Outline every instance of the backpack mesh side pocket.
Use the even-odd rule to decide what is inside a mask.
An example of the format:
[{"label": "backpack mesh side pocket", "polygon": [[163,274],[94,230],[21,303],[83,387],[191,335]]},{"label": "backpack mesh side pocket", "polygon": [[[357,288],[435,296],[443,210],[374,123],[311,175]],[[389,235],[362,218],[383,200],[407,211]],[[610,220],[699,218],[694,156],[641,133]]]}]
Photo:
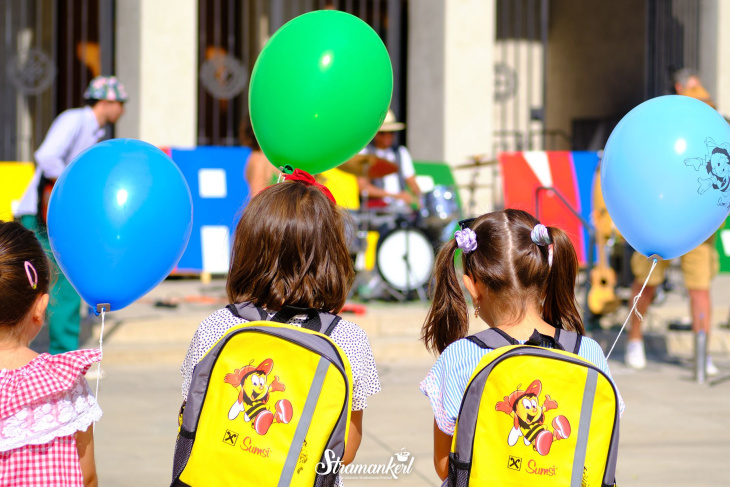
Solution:
[{"label": "backpack mesh side pocket", "polygon": [[331,473],[333,474],[321,475],[317,475],[314,486],[317,487],[335,487],[336,483],[337,474]]},{"label": "backpack mesh side pocket", "polygon": [[463,462],[458,459],[458,455],[454,453],[449,453],[448,487],[467,487],[469,484],[469,478],[471,467],[471,462]]},{"label": "backpack mesh side pocket", "polygon": [[173,465],[173,480],[178,479],[187,464],[193,448],[194,438],[190,438],[183,436],[182,432],[177,436]]}]

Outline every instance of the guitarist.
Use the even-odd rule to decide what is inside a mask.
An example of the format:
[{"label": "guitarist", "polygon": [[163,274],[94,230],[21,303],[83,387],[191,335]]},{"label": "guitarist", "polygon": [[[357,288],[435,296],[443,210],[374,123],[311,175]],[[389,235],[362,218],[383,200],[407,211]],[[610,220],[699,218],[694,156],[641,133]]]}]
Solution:
[{"label": "guitarist", "polygon": [[[105,135],[105,125],[115,123],[124,112],[124,103],[127,99],[126,91],[116,77],[99,76],[92,80],[84,94],[86,107],[66,110],[54,120],[45,138],[35,154],[36,172],[15,213],[15,217],[27,228],[33,230],[46,251],[49,258],[55,265],[55,260],[49,245],[46,226],[47,207],[53,185],[68,164],[80,153],[98,142]],[[48,322],[50,338],[49,353],[56,354],[79,348],[80,308],[80,298],[59,269],[51,294],[51,298],[48,308]]]}]

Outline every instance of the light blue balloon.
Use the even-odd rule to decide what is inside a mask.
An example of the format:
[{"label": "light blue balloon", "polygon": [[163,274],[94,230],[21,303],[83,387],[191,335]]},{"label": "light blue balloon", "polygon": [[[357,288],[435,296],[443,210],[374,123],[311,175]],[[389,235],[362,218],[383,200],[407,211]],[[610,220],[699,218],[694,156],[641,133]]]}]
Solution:
[{"label": "light blue balloon", "polygon": [[174,268],[185,250],[192,228],[192,200],[188,186],[180,170],[163,151],[147,143],[132,139],[113,139],[95,145],[78,155],[58,178],[51,195],[48,210],[48,231],[51,248],[62,270],[81,297],[94,308],[99,304],[109,303],[111,312],[123,308],[148,292],[163,280]]},{"label": "light blue balloon", "polygon": [[728,215],[730,203],[730,126],[718,112],[703,102],[686,96],[671,95],[654,98],[639,105],[629,112],[614,129],[606,145],[601,166],[601,186],[607,209],[617,228],[631,246],[644,255],[671,259],[682,255],[695,248],[711,236],[724,222]]}]

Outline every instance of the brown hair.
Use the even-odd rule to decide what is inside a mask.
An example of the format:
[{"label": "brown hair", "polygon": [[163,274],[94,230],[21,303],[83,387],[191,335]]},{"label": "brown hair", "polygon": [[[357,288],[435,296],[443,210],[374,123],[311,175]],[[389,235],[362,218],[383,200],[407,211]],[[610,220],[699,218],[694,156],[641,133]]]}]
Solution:
[{"label": "brown hair", "polygon": [[346,214],[326,197],[319,188],[297,181],[286,181],[269,187],[254,196],[246,207],[236,228],[226,288],[229,300],[233,303],[248,301],[278,311],[283,305],[311,308],[334,313],[341,311],[355,276],[344,232]]},{"label": "brown hair", "polygon": [[[498,314],[517,321],[523,318],[528,307],[542,304],[542,318],[553,326],[582,334],[586,333],[575,302],[575,285],[578,269],[578,262],[575,250],[566,233],[556,227],[547,227],[553,247],[553,265],[548,264],[548,245],[540,246],[532,242],[531,233],[538,221],[530,214],[521,210],[508,209],[482,215],[469,225],[476,235],[478,249],[469,253],[461,252],[464,272],[487,288]],[[433,301],[422,330],[422,339],[429,350],[441,352],[450,344],[468,334],[468,309],[454,266],[454,258],[457,245],[454,239],[443,246],[438,255],[434,270]]]},{"label": "brown hair", "polygon": [[[38,296],[49,292],[50,264],[43,249],[33,233],[17,222],[6,222],[0,221],[0,327],[13,327],[19,324],[30,311]],[[25,261],[33,265],[37,275],[37,285],[34,290],[25,271]]]}]

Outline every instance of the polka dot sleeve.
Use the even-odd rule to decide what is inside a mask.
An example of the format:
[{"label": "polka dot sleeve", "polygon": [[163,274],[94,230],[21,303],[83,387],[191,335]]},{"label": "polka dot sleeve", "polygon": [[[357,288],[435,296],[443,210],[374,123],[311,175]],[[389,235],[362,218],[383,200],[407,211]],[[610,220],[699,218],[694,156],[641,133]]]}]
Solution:
[{"label": "polka dot sleeve", "polygon": [[[371,348],[366,333],[357,325],[349,321],[341,320],[331,334],[332,340],[344,351],[350,361],[353,373],[353,401],[352,410],[361,410],[367,407],[367,396],[375,394],[380,391],[381,387]],[[233,315],[229,310],[224,308],[215,312],[201,322],[193,337],[180,370],[182,375],[182,397],[187,400],[187,394],[191,383],[194,367],[211,347],[232,327],[248,321]],[[300,325],[304,318],[295,317],[288,323],[294,325]]]},{"label": "polka dot sleeve", "polygon": [[367,406],[367,397],[378,393],[381,389],[373,354],[366,333],[357,325],[351,322],[343,320],[335,327],[331,335],[332,340],[343,349],[351,363],[353,375],[353,398],[352,411],[364,410]]}]

